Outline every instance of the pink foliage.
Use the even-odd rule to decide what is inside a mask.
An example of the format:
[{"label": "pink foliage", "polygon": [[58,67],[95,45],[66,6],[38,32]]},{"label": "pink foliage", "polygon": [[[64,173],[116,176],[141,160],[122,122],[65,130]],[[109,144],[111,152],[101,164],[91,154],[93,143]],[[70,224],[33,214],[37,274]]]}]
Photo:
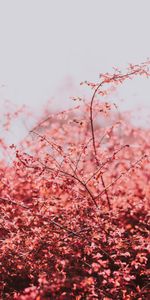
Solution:
[{"label": "pink foliage", "polygon": [[149,235],[149,229],[150,169],[150,130],[135,127],[123,116],[118,115],[114,106],[104,101],[104,97],[120,84],[136,75],[149,76],[148,66],[150,62],[148,61],[140,65],[130,65],[125,74],[115,68],[114,74],[101,74],[99,83],[84,82],[93,90],[93,95],[90,101],[86,101],[81,98],[73,98],[80,103],[76,108],[43,117],[19,148],[13,144],[6,148],[2,139],[0,143],[7,154],[16,155],[11,164],[7,163],[4,158],[0,163],[0,209],[1,213],[0,224],[0,287],[1,299],[31,300],[58,299],[74,299],[78,300],[87,299],[148,299],[149,255],[150,250],[148,241]]}]

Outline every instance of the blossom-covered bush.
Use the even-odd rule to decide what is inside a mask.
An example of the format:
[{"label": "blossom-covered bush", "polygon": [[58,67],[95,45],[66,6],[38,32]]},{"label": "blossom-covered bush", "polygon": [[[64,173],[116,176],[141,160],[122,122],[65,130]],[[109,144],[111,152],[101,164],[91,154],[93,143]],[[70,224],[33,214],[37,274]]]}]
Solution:
[{"label": "blossom-covered bush", "polygon": [[[101,299],[107,300],[112,299],[149,299],[149,270],[148,266],[150,261],[149,230],[150,170],[150,133],[148,129],[135,127],[122,115],[118,114],[116,105],[106,102],[104,98],[126,80],[131,79],[136,75],[149,76],[148,66],[149,61],[139,65],[129,65],[125,74],[115,68],[114,74],[101,74],[99,83],[83,82],[91,88],[92,96],[89,100],[82,98],[73,98],[73,100],[79,102],[77,107],[66,111],[51,114],[42,117],[41,121],[32,129],[26,139],[18,147],[13,144],[7,147],[1,139],[1,146],[5,153],[0,162],[0,294],[1,299],[29,300],[62,299],[68,300]],[[8,155],[14,157],[10,164],[7,159]]]}]

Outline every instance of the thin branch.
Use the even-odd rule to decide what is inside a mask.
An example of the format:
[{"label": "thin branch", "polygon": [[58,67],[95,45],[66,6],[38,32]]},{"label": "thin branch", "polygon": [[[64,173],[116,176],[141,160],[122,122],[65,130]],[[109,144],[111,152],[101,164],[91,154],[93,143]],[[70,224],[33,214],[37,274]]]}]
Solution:
[{"label": "thin branch", "polygon": [[[102,81],[97,87],[94,92],[91,100],[90,107],[90,118],[91,130],[92,136],[93,146],[95,157],[96,162],[99,167],[99,161],[97,157],[97,153],[95,139],[94,125],[93,120],[93,107],[94,101],[96,94],[99,89],[104,83],[106,81]],[[111,209],[110,200],[106,189],[105,188],[105,183],[102,175],[100,176],[103,188],[104,188],[107,201],[109,209],[109,210]]]},{"label": "thin branch", "polygon": [[85,151],[85,150],[90,142],[92,141],[92,138],[90,138],[88,142],[85,144],[83,149],[80,153],[77,159],[75,170],[75,173],[78,167],[78,165],[80,161],[83,151]]},{"label": "thin branch", "polygon": [[[86,183],[85,183],[77,176],[73,174],[69,173],[68,172],[63,170],[59,170],[59,172],[69,177],[70,177],[75,180],[79,182],[81,186],[83,186],[86,191],[87,191],[90,196],[90,197],[94,203],[97,208],[99,208],[99,207],[96,201],[94,196],[90,190],[87,186]],[[41,164],[46,168],[52,171],[57,171],[55,170],[54,169],[50,167],[45,165],[44,163],[40,161]]]},{"label": "thin branch", "polygon": [[92,175],[85,183],[87,184],[95,175],[97,175],[106,164],[112,161],[113,157],[117,154],[123,149],[126,147],[129,147],[129,145],[125,145],[123,146],[119,149],[115,151],[111,157],[107,158],[107,160],[101,164],[101,165]]},{"label": "thin branch", "polygon": [[[65,158],[66,160],[66,154],[62,151],[62,147],[53,142],[50,142],[46,137],[41,135],[38,133],[34,131],[31,132],[33,133],[39,137],[40,138],[47,142],[48,146],[49,145],[61,155],[61,157]],[[77,175],[76,172],[76,170],[74,170],[73,165],[76,169],[76,165],[75,162],[71,159],[69,155],[68,154],[68,159],[70,162],[70,163],[68,162],[69,166],[73,172]],[[55,159],[54,157],[55,161],[58,161]]]},{"label": "thin branch", "polygon": [[92,137],[93,147],[95,155],[95,157],[97,157],[97,153],[95,139],[94,127],[93,120],[93,107],[94,101],[96,94],[101,86],[103,85],[105,81],[102,81],[97,87],[94,92],[90,103],[90,119],[91,129]]},{"label": "thin branch", "polygon": [[142,162],[140,161],[148,156],[146,154],[144,155],[133,164],[131,164],[133,165],[129,167],[126,171],[121,173],[115,180],[105,187],[105,189],[103,189],[103,191],[96,196],[95,199],[96,199],[102,195],[107,190],[112,186],[121,178],[125,175],[133,168],[140,162]]},{"label": "thin branch", "polygon": [[5,202],[10,203],[14,205],[16,205],[22,207],[26,209],[30,209],[30,208],[22,204],[16,202],[16,201],[9,199],[5,199],[7,198],[0,197],[0,200]]},{"label": "thin branch", "polygon": [[[121,75],[115,74],[112,76],[107,78],[107,81],[106,78],[100,83],[99,83],[94,92],[92,96],[92,98],[90,104],[90,116],[91,132],[92,136],[93,146],[95,157],[96,162],[99,167],[99,161],[97,157],[97,152],[95,138],[94,126],[93,119],[93,106],[95,97],[97,93],[101,86],[102,87],[106,82],[107,84],[111,82],[111,81],[115,81],[113,82],[120,80],[120,83],[122,83],[122,80],[128,79],[133,75],[140,74],[141,70],[140,66],[138,69],[134,70],[133,71],[126,74]],[[109,196],[107,191],[108,189],[106,188],[103,176],[101,174],[101,181],[104,189],[103,190],[106,196],[109,208],[110,210],[110,201]]]}]

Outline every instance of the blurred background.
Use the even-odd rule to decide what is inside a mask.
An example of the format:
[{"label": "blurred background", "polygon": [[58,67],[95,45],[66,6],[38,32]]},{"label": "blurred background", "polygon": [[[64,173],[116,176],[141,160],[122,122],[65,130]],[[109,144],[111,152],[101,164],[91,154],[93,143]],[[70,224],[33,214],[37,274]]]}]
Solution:
[{"label": "blurred background", "polygon": [[[73,104],[69,97],[84,94],[84,88],[79,85],[83,80],[98,81],[99,73],[112,71],[112,67],[124,68],[129,63],[140,63],[146,60],[150,54],[150,40],[149,36],[150,20],[150,4],[149,0],[128,0],[124,1],[116,0],[62,0],[0,0],[0,99],[1,111],[5,104],[10,101],[15,105],[27,105],[35,114],[39,114],[48,101],[52,101],[51,107],[61,109],[69,107]],[[143,124],[146,118],[144,112],[150,111],[150,85],[147,79],[138,78],[123,85],[114,96],[113,102],[118,103],[121,110],[140,110],[140,116],[136,119]],[[21,128],[16,127],[16,136],[22,135]],[[34,120],[29,119],[33,125]]]}]

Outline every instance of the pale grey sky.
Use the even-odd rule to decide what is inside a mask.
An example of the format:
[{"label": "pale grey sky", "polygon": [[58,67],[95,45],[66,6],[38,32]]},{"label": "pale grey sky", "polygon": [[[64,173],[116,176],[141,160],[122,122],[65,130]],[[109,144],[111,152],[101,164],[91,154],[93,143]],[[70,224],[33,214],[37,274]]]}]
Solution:
[{"label": "pale grey sky", "polygon": [[[110,71],[113,66],[123,67],[130,63],[140,63],[150,56],[150,40],[149,36],[150,20],[150,0],[144,0],[65,0],[0,0],[0,100],[1,106],[4,99],[9,99],[13,102],[19,104],[27,104],[36,110],[40,110],[44,103],[52,97],[55,98],[54,106],[58,100],[61,105],[67,103],[69,96],[76,95],[80,92],[79,82],[85,80],[95,81],[98,77],[99,73]],[[150,107],[150,102],[149,98],[150,94],[149,82],[141,79],[123,87],[117,97],[126,98],[124,104],[125,108],[134,107],[140,105]]]}]

